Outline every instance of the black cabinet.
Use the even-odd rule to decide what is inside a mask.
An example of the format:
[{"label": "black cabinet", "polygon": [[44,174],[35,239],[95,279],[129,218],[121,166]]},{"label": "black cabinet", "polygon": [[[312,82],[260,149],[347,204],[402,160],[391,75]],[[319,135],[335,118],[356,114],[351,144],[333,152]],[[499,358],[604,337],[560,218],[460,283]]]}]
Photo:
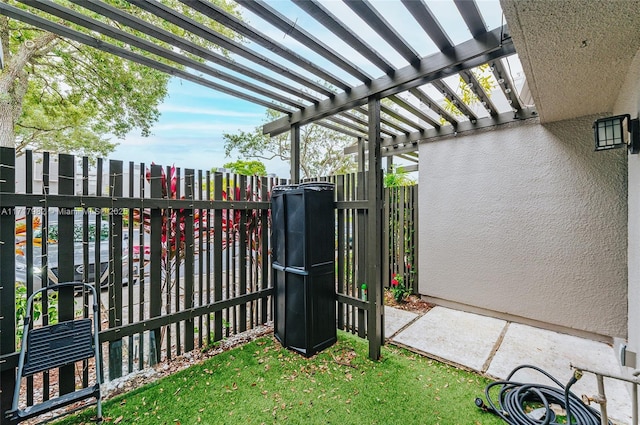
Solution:
[{"label": "black cabinet", "polygon": [[333,184],[319,182],[298,185],[278,186],[272,190],[272,241],[274,301],[274,332],[276,337],[284,346],[307,356],[311,356],[336,342],[335,250],[335,214]]}]

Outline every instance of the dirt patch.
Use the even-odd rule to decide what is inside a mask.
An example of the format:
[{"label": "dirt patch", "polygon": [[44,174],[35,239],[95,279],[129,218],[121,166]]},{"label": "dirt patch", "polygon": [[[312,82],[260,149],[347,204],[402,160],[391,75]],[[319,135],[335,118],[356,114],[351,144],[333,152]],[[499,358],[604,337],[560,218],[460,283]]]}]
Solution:
[{"label": "dirt patch", "polygon": [[434,304],[429,303],[423,300],[417,295],[411,295],[406,298],[404,302],[397,302],[389,290],[384,290],[384,305],[396,308],[413,312],[421,315],[424,314],[434,307]]}]

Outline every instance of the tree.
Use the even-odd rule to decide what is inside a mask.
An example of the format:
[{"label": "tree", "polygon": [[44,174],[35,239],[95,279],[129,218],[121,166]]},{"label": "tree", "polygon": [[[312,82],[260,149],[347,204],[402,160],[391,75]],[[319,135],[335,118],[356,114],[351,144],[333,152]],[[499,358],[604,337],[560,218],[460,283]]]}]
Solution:
[{"label": "tree", "polygon": [[384,179],[384,187],[397,187],[415,185],[415,180],[408,176],[408,173],[404,170],[402,166],[397,166],[393,165],[391,172],[385,174]]},{"label": "tree", "polygon": [[[159,119],[158,105],[166,98],[169,75],[61,37],[0,15],[0,36],[6,64],[0,72],[0,146],[15,147],[19,155],[27,148],[85,155],[91,157],[106,156],[115,149],[116,144],[110,140],[113,136],[121,139],[132,130],[138,129],[143,136],[149,136],[152,125]],[[211,49],[220,48],[126,2],[108,0],[111,4],[148,22],[157,24],[165,29]],[[177,0],[169,0],[170,6],[199,20],[231,38],[238,38],[232,31],[209,19],[197,14]],[[217,5],[238,16],[237,5],[227,0],[214,0]],[[90,36],[99,37],[109,43],[122,46],[123,44],[92,32]],[[94,18],[121,28],[121,25],[92,14]],[[82,13],[87,13],[86,9],[70,3],[66,5]],[[12,0],[3,0],[23,9],[27,7]],[[71,28],[87,33],[86,29],[66,23]],[[132,47],[127,47],[138,53],[153,57]]]},{"label": "tree", "polygon": [[225,163],[222,167],[230,169],[234,173],[247,176],[266,176],[267,174],[265,165],[261,161],[251,160],[246,161],[244,160],[238,160],[234,162]]},{"label": "tree", "polygon": [[[352,172],[356,167],[354,158],[344,154],[344,148],[354,143],[353,138],[339,132],[330,130],[314,123],[301,127],[300,148],[300,165],[303,178],[307,178]],[[228,157],[233,151],[237,151],[243,158],[256,158],[267,160],[278,158],[287,162],[291,160],[290,137],[288,132],[273,138],[262,133],[262,126],[256,128],[251,132],[240,131],[236,134],[224,133],[225,153]],[[265,122],[269,122],[281,117],[277,111],[267,110]]]}]

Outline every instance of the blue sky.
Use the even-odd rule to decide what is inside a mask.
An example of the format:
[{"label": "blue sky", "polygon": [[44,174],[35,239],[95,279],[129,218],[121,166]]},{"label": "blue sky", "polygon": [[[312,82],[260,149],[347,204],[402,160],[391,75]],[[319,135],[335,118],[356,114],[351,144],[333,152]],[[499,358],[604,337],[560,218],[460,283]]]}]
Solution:
[{"label": "blue sky", "polygon": [[[223,132],[235,133],[241,130],[250,131],[263,122],[265,114],[265,108],[215,91],[178,78],[171,78],[168,89],[169,94],[159,109],[161,113],[160,119],[153,127],[151,137],[143,137],[138,133],[132,132],[123,140],[119,140],[119,145],[111,158],[148,164],[152,162],[163,165],[175,165],[180,167],[207,170],[237,159],[225,157],[224,151]],[[287,164],[268,163],[268,171],[284,176],[288,174]]]}]

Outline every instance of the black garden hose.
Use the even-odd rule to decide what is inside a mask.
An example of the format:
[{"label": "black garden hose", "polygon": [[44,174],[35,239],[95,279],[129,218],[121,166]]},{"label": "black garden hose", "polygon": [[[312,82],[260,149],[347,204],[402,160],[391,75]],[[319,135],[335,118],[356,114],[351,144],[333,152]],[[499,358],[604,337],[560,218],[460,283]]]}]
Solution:
[{"label": "black garden hose", "polygon": [[[570,388],[581,376],[578,371],[565,386],[547,372],[537,367],[529,365],[522,365],[515,368],[504,381],[497,381],[490,384],[484,389],[488,407],[480,397],[475,400],[477,406],[500,417],[510,425],[551,425],[558,424],[555,414],[550,406],[554,404],[558,405],[566,411],[567,415],[567,424],[584,425],[601,425],[601,417],[599,412],[583,403],[576,395],[570,392]],[[551,379],[558,387],[535,384],[528,384],[512,381],[512,376],[518,371],[525,368],[533,369]],[[535,418],[525,412],[526,404],[537,403],[542,404],[545,411],[544,416],[540,419]],[[500,387],[497,400],[494,402],[489,394],[492,388],[496,386]],[[568,418],[572,418],[571,423]]]}]

